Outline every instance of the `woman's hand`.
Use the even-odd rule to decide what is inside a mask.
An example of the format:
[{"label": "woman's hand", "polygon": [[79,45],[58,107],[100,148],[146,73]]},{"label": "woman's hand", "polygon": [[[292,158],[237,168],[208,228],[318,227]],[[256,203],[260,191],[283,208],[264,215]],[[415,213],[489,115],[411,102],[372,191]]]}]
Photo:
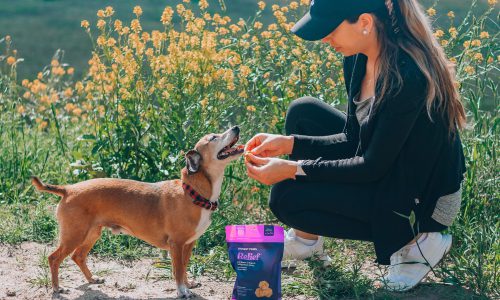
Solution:
[{"label": "woman's hand", "polygon": [[285,160],[277,158],[264,158],[258,157],[249,152],[245,156],[245,164],[247,168],[247,172],[248,176],[262,183],[267,185],[271,185],[286,179],[295,179],[295,175],[297,168],[297,162]]},{"label": "woman's hand", "polygon": [[287,136],[272,134],[263,133],[259,133],[253,137],[246,143],[245,148],[245,152],[250,152],[255,155],[262,157],[272,157],[287,154],[291,154],[293,148],[293,144],[294,140],[293,136]]}]

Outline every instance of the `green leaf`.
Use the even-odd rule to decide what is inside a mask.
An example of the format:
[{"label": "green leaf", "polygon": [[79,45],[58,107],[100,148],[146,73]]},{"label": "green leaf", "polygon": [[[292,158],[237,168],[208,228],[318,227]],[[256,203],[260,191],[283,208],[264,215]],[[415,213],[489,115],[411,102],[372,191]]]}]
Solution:
[{"label": "green leaf", "polygon": [[72,155],[76,160],[79,160],[83,159],[83,155],[79,152],[78,151],[74,151],[73,150]]},{"label": "green leaf", "polygon": [[416,220],[416,217],[414,211],[412,210],[410,214],[409,221],[412,228],[413,228]]}]

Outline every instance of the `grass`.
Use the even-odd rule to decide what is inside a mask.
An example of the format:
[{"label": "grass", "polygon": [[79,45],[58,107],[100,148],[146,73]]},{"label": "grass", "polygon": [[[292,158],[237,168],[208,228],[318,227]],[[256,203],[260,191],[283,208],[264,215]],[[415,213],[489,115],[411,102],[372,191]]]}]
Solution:
[{"label": "grass", "polygon": [[[199,44],[185,45],[179,37],[163,40],[159,51],[146,59],[136,46],[126,59],[121,59],[107,42],[113,37],[119,50],[138,40],[130,33],[119,37],[109,28],[91,30],[94,56],[85,77],[72,73],[65,57],[60,53],[50,61],[50,54],[40,58],[51,62],[36,81],[37,71],[30,71],[30,80],[23,82],[17,64],[9,64],[7,57],[22,57],[13,53],[12,40],[2,39],[0,43],[5,55],[0,58],[0,219],[0,243],[16,244],[27,240],[50,244],[57,240],[57,225],[54,215],[58,197],[35,192],[28,178],[34,174],[51,183],[71,183],[100,176],[128,178],[150,181],[178,178],[183,162],[183,151],[188,150],[202,133],[220,131],[231,124],[241,124],[243,141],[259,131],[283,133],[284,115],[290,101],[302,95],[313,95],[337,106],[345,105],[346,97],[339,66],[339,57],[323,45],[301,43],[284,34],[286,23],[277,16],[276,29],[267,30],[274,17],[268,8],[244,24],[236,20],[226,25],[206,25],[209,32],[220,32],[222,27],[228,30],[227,36],[215,36],[213,48],[203,48]],[[447,40],[446,53],[456,61],[462,96],[467,109],[469,127],[462,133],[467,169],[461,214],[448,231],[454,236],[454,245],[445,263],[439,267],[428,285],[406,294],[391,294],[376,287],[376,281],[383,272],[370,263],[374,258],[372,247],[368,243],[327,239],[326,248],[335,263],[325,270],[315,260],[283,275],[283,290],[286,297],[302,295],[324,299],[397,299],[429,295],[452,299],[499,298],[499,247],[498,142],[498,31],[490,31],[488,39],[479,37],[486,27],[497,27],[497,9],[481,15],[472,14],[461,22],[453,23],[460,34],[452,38],[446,29],[440,41]],[[198,240],[188,271],[195,276],[209,275],[218,280],[228,280],[234,277],[225,246],[224,226],[228,224],[272,223],[277,221],[269,211],[267,203],[269,188],[247,178],[242,161],[237,161],[227,168],[221,196],[221,205],[206,233]],[[158,250],[132,237],[105,233],[92,250],[94,254],[122,259],[135,259],[145,256],[158,256]],[[39,15],[41,7],[61,8],[71,2],[31,2],[24,0],[2,6],[0,14],[20,8],[18,14]],[[147,1],[141,19],[144,29],[155,28],[175,36],[169,27],[159,23],[149,7],[158,3]],[[61,28],[67,22],[79,23],[85,16],[76,14],[75,7],[65,20],[56,20]],[[157,71],[150,63],[161,55],[171,60]],[[97,1],[91,2],[78,13],[95,15]],[[169,259],[160,259],[157,265],[170,274]],[[115,1],[119,17],[122,9],[131,10],[131,5]],[[176,56],[165,50],[168,46],[180,47],[182,55]],[[75,53],[77,57],[91,57],[90,47]],[[173,23],[173,29],[185,30],[186,23]],[[287,16],[290,20],[303,13],[291,10]],[[97,45],[98,35],[106,36],[106,44]],[[435,20],[447,19],[439,9]],[[9,27],[0,27],[18,30],[14,20]],[[265,24],[260,30],[255,22],[259,20]],[[234,31],[228,25],[237,25],[240,31]],[[37,280],[44,284],[43,271]],[[78,36],[79,43],[88,37]],[[449,6],[457,12],[461,7]],[[115,20],[105,17],[108,24]],[[464,48],[466,42],[475,44]],[[149,40],[145,47],[153,47]],[[484,59],[476,59],[478,52]],[[189,36],[200,37],[199,32]]]}]

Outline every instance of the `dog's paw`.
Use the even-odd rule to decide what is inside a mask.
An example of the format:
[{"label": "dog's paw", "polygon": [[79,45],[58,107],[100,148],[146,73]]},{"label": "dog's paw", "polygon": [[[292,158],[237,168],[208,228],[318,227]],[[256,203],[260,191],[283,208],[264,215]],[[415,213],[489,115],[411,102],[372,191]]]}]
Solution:
[{"label": "dog's paw", "polygon": [[91,278],[91,280],[89,280],[89,283],[92,284],[102,284],[106,281],[102,278]]},{"label": "dog's paw", "polygon": [[53,293],[57,295],[58,294],[69,294],[70,290],[69,289],[59,288],[53,288]]},{"label": "dog's paw", "polygon": [[201,286],[201,283],[199,282],[197,282],[193,280],[189,281],[187,281],[186,284],[187,288],[191,289],[196,288]]},{"label": "dog's paw", "polygon": [[195,295],[184,285],[179,285],[177,291],[178,289],[178,298],[185,299],[189,299],[194,297]]}]

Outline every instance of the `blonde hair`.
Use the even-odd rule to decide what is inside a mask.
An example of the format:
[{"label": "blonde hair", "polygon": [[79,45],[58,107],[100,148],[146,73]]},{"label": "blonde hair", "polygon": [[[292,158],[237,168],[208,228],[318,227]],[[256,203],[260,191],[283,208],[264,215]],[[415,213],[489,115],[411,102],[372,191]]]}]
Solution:
[{"label": "blonde hair", "polygon": [[[397,62],[398,57],[397,53],[401,50],[407,53],[415,62],[423,74],[427,82],[426,106],[428,115],[431,120],[433,109],[440,113],[447,121],[449,135],[453,136],[457,130],[466,127],[466,115],[455,80],[455,65],[447,59],[443,49],[434,36],[429,18],[425,14],[421,5],[415,0],[386,0],[386,8],[374,12],[375,25],[381,47],[379,56],[378,71],[379,77],[383,78],[379,100],[382,99],[385,94],[401,86],[402,80]],[[359,16],[347,20],[352,23],[357,21]]]}]

